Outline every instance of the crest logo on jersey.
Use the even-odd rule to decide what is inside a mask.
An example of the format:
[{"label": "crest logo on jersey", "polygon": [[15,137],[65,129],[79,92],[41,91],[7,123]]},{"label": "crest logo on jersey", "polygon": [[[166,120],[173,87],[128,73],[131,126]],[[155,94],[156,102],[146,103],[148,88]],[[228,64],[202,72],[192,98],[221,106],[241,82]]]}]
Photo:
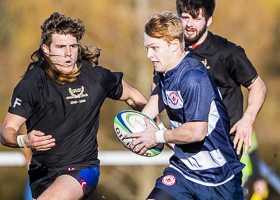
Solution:
[{"label": "crest logo on jersey", "polygon": [[69,92],[71,96],[66,97],[66,99],[71,99],[75,98],[75,99],[84,97],[88,96],[88,94],[84,94],[84,86],[83,86],[80,88],[75,89],[69,88]]},{"label": "crest logo on jersey", "polygon": [[175,176],[171,175],[167,175],[162,178],[162,183],[167,186],[172,186],[176,183],[176,179]]},{"label": "crest logo on jersey", "polygon": [[84,95],[84,86],[81,86],[81,88],[73,88],[75,89],[69,88],[68,90],[71,96],[66,97],[66,99],[76,99],[70,102],[72,104],[82,103],[85,103],[86,101],[85,99],[81,99],[81,98],[86,97],[88,97],[88,95],[86,92]]},{"label": "crest logo on jersey", "polygon": [[175,106],[178,104],[178,96],[176,92],[172,92],[169,94],[169,98],[172,104]]},{"label": "crest logo on jersey", "polygon": [[179,109],[183,107],[183,102],[182,98],[180,94],[180,91],[166,91],[166,101],[169,107],[176,109]]},{"label": "crest logo on jersey", "polygon": [[207,66],[207,59],[203,60],[205,61],[201,61],[209,71],[210,67],[211,66]]}]

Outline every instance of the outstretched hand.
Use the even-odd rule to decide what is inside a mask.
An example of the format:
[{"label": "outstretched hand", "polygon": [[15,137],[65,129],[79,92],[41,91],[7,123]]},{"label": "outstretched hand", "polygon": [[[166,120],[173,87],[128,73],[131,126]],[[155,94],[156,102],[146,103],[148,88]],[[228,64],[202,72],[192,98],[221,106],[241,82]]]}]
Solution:
[{"label": "outstretched hand", "polygon": [[41,151],[45,151],[51,149],[54,145],[55,147],[55,139],[50,135],[45,135],[43,132],[34,130],[30,132],[24,137],[24,142],[26,146],[34,150]]},{"label": "outstretched hand", "polygon": [[125,137],[126,138],[137,138],[137,140],[133,141],[130,146],[131,149],[136,153],[140,154],[140,155],[144,154],[147,150],[157,145],[156,137],[155,133],[157,132],[157,128],[146,118],[148,117],[144,117],[144,120],[146,124],[146,128],[144,131],[136,133],[127,134]]},{"label": "outstretched hand", "polygon": [[234,145],[234,147],[236,150],[237,155],[239,155],[241,152],[243,144],[244,142],[244,153],[247,154],[248,152],[248,150],[251,146],[252,141],[253,125],[250,121],[243,118],[242,118],[231,128],[230,133],[231,134],[235,132],[235,136],[233,141]]}]

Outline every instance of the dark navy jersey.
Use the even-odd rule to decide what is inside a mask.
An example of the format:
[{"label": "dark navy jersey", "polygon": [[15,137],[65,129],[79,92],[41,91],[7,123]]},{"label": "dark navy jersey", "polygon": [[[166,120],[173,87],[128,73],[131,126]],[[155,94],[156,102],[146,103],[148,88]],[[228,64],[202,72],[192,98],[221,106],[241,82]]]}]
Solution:
[{"label": "dark navy jersey", "polygon": [[[254,67],[246,55],[244,49],[231,42],[226,39],[208,32],[207,37],[203,43],[199,45],[194,48],[190,45],[189,47],[187,44],[185,50],[191,52],[194,58],[200,60],[206,67],[209,71],[212,77],[219,89],[223,98],[224,103],[228,111],[230,118],[231,124],[231,128],[243,115],[243,95],[241,89],[241,84],[245,87],[249,87],[254,81],[258,76],[256,69]],[[157,83],[158,76],[154,76],[154,82]]]},{"label": "dark navy jersey", "polygon": [[80,74],[74,82],[68,83],[62,85],[54,81],[38,66],[34,67],[18,84],[14,90],[10,107],[8,112],[18,115],[27,119],[26,124],[28,132],[35,130],[41,131],[47,135],[52,135],[56,140],[56,145],[51,149],[47,151],[33,151],[33,158],[46,166],[51,167],[73,166],[77,163],[81,164],[90,161],[97,159],[97,134],[99,123],[99,119],[100,109],[103,103],[106,98],[119,99],[122,94],[122,73],[113,73],[107,69],[98,66],[94,67],[87,62],[83,62],[80,70]]},{"label": "dark navy jersey", "polygon": [[229,131],[230,127],[228,114],[222,100],[218,89],[204,65],[196,59],[194,59],[189,52],[178,66],[169,71],[165,74],[160,73],[160,87],[162,92],[163,100],[170,122],[172,130],[187,122],[200,121],[204,121],[208,123],[208,131],[204,141],[186,144],[176,144],[174,150],[175,154],[170,158],[170,166],[176,169],[184,175],[186,179],[208,186],[218,186],[230,180],[241,171],[244,166],[238,160],[229,135]]}]

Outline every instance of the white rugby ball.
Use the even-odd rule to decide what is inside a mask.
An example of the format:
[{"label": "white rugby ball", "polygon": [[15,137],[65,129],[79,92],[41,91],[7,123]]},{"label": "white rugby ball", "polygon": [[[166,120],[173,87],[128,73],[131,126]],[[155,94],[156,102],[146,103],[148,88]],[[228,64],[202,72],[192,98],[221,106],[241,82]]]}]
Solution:
[{"label": "white rugby ball", "polygon": [[[140,132],[146,129],[146,125],[144,119],[145,115],[140,112],[139,112],[132,110],[126,110],[121,112],[115,117],[114,122],[114,129],[117,136],[120,141],[125,147],[133,152],[130,148],[131,143],[135,140],[138,138],[130,138],[126,139],[124,135],[132,133]],[[155,156],[161,153],[162,149],[163,151],[164,144],[158,144],[158,145],[152,148],[147,150],[142,156],[146,156],[149,157]],[[153,120],[146,116],[152,123],[157,129],[159,129],[157,125]]]}]

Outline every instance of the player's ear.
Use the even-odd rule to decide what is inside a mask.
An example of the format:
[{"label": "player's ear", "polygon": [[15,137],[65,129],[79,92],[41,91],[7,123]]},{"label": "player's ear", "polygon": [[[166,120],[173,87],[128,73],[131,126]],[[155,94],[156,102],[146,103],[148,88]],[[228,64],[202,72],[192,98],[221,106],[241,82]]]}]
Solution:
[{"label": "player's ear", "polygon": [[207,25],[208,28],[211,24],[213,19],[212,15],[208,20],[206,25]]},{"label": "player's ear", "polygon": [[43,51],[48,58],[49,56],[49,47],[45,44],[43,44],[42,47]]},{"label": "player's ear", "polygon": [[171,41],[172,50],[175,51],[177,51],[180,47],[180,41],[177,39],[173,39],[175,40]]}]

